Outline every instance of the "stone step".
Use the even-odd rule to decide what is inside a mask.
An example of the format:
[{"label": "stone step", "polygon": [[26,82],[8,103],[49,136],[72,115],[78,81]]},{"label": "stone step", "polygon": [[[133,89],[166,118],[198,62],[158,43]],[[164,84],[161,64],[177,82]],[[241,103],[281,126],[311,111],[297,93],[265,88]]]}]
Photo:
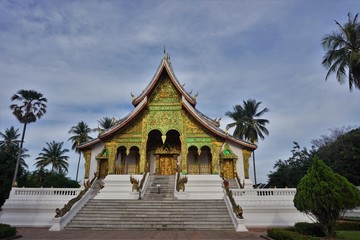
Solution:
[{"label": "stone step", "polygon": [[[178,200],[174,198],[174,186],[175,176],[161,176],[151,175],[143,200],[94,199],[89,201],[66,227],[68,229],[80,229],[103,230],[113,229],[116,230],[233,230],[233,225],[225,204],[223,200]],[[157,184],[161,184],[161,194],[157,193]]]}]

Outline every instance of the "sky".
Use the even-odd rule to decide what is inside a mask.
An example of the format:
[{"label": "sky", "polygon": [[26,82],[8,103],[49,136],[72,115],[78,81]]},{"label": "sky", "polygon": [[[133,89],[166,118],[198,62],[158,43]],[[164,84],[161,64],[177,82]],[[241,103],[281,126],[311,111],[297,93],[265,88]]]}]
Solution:
[{"label": "sky", "polygon": [[[35,159],[48,141],[64,142],[64,147],[69,149],[69,177],[75,179],[78,155],[72,151],[68,130],[82,120],[95,129],[102,117],[123,118],[133,109],[131,94],[139,95],[153,77],[163,56],[164,45],[170,55],[175,74],[187,91],[199,92],[196,108],[211,118],[222,117],[221,124],[223,130],[231,120],[224,114],[245,100],[252,99],[261,102],[260,109],[267,107],[270,111],[263,116],[271,122],[266,126],[271,134],[259,142],[255,153],[257,177],[258,182],[267,182],[267,177],[277,160],[290,158],[294,140],[302,147],[311,147],[311,139],[318,139],[322,135],[330,134],[329,129],[346,126],[359,126],[360,116],[360,91],[355,89],[351,93],[347,84],[340,85],[333,74],[325,82],[326,70],[321,64],[324,53],[320,42],[324,35],[337,29],[334,20],[345,23],[349,11],[355,14],[360,11],[360,1],[317,0],[313,1],[270,0],[238,1],[86,1],[11,1],[1,0],[0,8],[0,133],[13,126],[22,132],[22,126],[13,115],[9,107],[12,103],[10,97],[21,89],[31,89],[43,93],[48,100],[46,114],[38,121],[29,125],[26,132],[24,146],[32,157],[26,159],[30,170],[34,170]],[[84,172],[81,168],[78,176],[83,176]]]}]

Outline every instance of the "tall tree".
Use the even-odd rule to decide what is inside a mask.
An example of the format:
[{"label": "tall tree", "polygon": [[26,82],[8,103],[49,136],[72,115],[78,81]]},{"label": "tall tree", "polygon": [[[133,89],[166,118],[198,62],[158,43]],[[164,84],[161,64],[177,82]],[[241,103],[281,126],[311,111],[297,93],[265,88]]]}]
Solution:
[{"label": "tall tree", "polygon": [[78,179],[78,175],[79,167],[81,156],[81,150],[80,152],[77,148],[79,145],[92,139],[92,137],[88,135],[94,130],[89,127],[84,121],[80,121],[76,126],[71,127],[71,129],[67,132],[70,134],[75,134],[68,139],[68,140],[72,141],[72,150],[75,150],[78,154],[79,152],[79,157],[77,167],[76,178],[76,182]]},{"label": "tall tree", "polygon": [[107,117],[103,117],[102,119],[98,121],[99,125],[99,129],[100,131],[104,131],[111,128],[112,127],[116,124],[116,119],[114,118]]},{"label": "tall tree", "polygon": [[[336,77],[339,83],[343,84],[346,80],[347,75],[348,77],[349,87],[350,91],[354,87],[360,90],[360,24],[358,21],[358,13],[354,16],[350,13],[348,13],[348,21],[343,25],[336,21],[335,22],[338,27],[338,30],[324,36],[322,40],[322,46],[326,52],[323,58],[322,64],[328,69],[328,71],[325,79],[327,80],[328,76],[332,73],[336,72]],[[346,70],[348,70],[348,74],[346,74]]]},{"label": "tall tree", "polygon": [[243,101],[243,106],[237,105],[233,108],[235,112],[229,112],[231,111],[226,112],[226,116],[232,118],[235,122],[228,124],[226,128],[229,129],[235,126],[235,130],[233,136],[244,140],[248,140],[253,143],[257,142],[259,138],[263,139],[265,138],[264,134],[269,136],[269,133],[265,125],[269,123],[269,120],[260,118],[263,114],[269,111],[267,107],[258,112],[258,109],[261,103],[262,102],[256,102],[256,100],[250,99],[246,101]]},{"label": "tall tree", "polygon": [[67,162],[69,157],[63,154],[70,151],[67,149],[63,149],[63,142],[57,142],[53,141],[51,142],[46,142],[47,147],[44,147],[39,155],[40,156],[36,158],[37,162],[34,165],[39,169],[44,169],[42,168],[49,166],[47,165],[51,165],[51,171],[52,173],[67,172],[69,164]]},{"label": "tall tree", "polygon": [[293,142],[294,145],[292,151],[292,156],[286,160],[278,160],[275,164],[273,169],[276,169],[268,174],[268,185],[272,187],[274,186],[283,188],[286,187],[292,187],[292,188],[297,186],[300,180],[307,172],[311,165],[313,157],[315,153],[315,149],[309,150],[306,148],[301,149],[299,144],[297,142]]},{"label": "tall tree", "polygon": [[0,148],[4,150],[6,152],[12,152],[19,147],[20,140],[17,139],[21,136],[20,135],[18,132],[19,129],[15,129],[12,125],[12,127],[6,129],[4,133],[0,132],[0,138],[1,136],[2,140],[0,140]]},{"label": "tall tree", "polygon": [[[262,102],[257,102],[253,99],[248,99],[247,101],[243,101],[243,106],[237,105],[233,108],[235,112],[229,112],[231,111],[226,112],[226,116],[232,118],[235,122],[228,124],[226,128],[228,129],[234,127],[235,127],[235,132],[234,130],[233,136],[244,140],[248,140],[253,143],[257,142],[259,138],[263,139],[266,137],[263,135],[269,135],[269,132],[265,126],[265,125],[269,123],[269,120],[261,118],[260,117],[270,109],[266,108],[258,112],[259,107]],[[255,185],[257,184],[256,177],[255,157],[255,153],[253,151],[254,178],[255,180]]]},{"label": "tall tree", "polygon": [[34,122],[42,117],[46,112],[46,104],[47,100],[42,93],[31,90],[20,90],[11,97],[11,101],[19,102],[19,104],[13,104],[9,106],[15,116],[19,121],[19,122],[23,124],[23,131],[17,158],[14,175],[12,183],[14,185],[16,185],[16,181],[18,170],[20,160],[22,152],[23,145],[27,124]]},{"label": "tall tree", "polygon": [[344,177],[335,173],[322,161],[315,155],[313,159],[313,162],[311,167],[307,174],[300,180],[294,199],[294,206],[300,211],[310,216],[321,224],[327,237],[333,237],[335,233],[335,228],[336,222],[346,211],[360,206],[360,191]]}]

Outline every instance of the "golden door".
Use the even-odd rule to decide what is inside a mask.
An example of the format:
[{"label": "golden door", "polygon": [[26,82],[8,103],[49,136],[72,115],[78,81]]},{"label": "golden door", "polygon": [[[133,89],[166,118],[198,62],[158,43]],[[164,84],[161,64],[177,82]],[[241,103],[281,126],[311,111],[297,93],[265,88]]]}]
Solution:
[{"label": "golden door", "polygon": [[231,160],[226,159],[228,160],[223,160],[223,170],[224,178],[227,179],[231,179],[235,177],[234,174],[234,166],[232,158]]},{"label": "golden door", "polygon": [[159,170],[160,175],[172,175],[176,173],[176,159],[171,155],[160,155],[159,163],[159,167],[160,171]]},{"label": "golden door", "polygon": [[106,159],[102,159],[100,160],[99,173],[99,179],[103,179],[107,176],[108,172],[108,160]]}]

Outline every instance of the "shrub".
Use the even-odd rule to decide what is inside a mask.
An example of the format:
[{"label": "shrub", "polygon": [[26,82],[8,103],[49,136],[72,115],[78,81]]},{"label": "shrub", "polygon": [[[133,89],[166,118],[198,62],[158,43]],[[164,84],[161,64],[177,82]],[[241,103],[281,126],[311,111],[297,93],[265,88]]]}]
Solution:
[{"label": "shrub", "polygon": [[267,232],[268,236],[275,240],[318,240],[319,238],[311,236],[305,236],[297,232],[294,232],[286,229],[272,228],[274,229],[269,229]]},{"label": "shrub", "polygon": [[294,199],[294,204],[297,209],[315,219],[321,224],[325,234],[329,237],[333,237],[335,233],[336,222],[343,214],[347,210],[355,208],[360,205],[360,191],[345,178],[335,173],[322,161],[315,155],[313,159],[313,162],[311,167],[307,173],[300,181]]},{"label": "shrub", "polygon": [[299,222],[294,225],[294,230],[299,233],[305,235],[307,235],[319,237],[325,237],[325,235],[322,229],[322,228],[321,224],[317,223]]},{"label": "shrub", "polygon": [[6,238],[8,237],[12,237],[16,235],[16,228],[14,227],[9,226],[11,225],[5,224],[1,224],[0,222],[0,239]]},{"label": "shrub", "polygon": [[337,223],[336,228],[337,231],[360,231],[360,222],[352,221],[341,221]]}]

